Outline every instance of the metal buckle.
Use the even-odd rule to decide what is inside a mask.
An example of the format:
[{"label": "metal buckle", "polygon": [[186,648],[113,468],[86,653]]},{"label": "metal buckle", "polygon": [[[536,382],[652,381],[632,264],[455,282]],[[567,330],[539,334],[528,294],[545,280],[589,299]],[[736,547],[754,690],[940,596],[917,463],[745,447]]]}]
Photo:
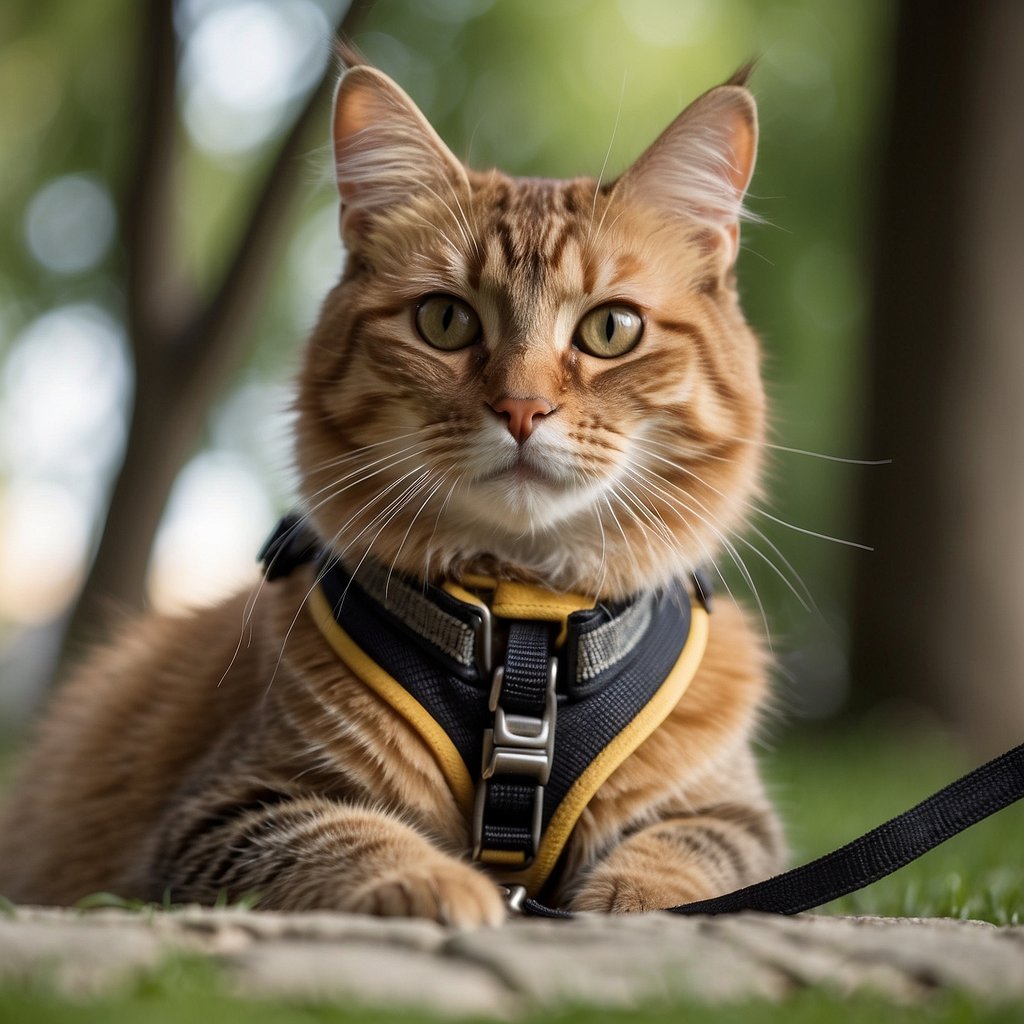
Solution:
[{"label": "metal buckle", "polygon": [[507,908],[512,913],[521,914],[523,911],[523,904],[527,896],[527,891],[524,885],[517,884],[506,884],[498,886],[503,893]]},{"label": "metal buckle", "polygon": [[484,676],[492,671],[493,659],[493,618],[489,607],[481,601],[475,608],[480,614],[480,625],[477,632],[476,657],[479,668]]},{"label": "metal buckle", "polygon": [[503,679],[503,665],[495,669],[489,705],[495,714],[494,726],[484,732],[482,776],[485,780],[496,774],[526,775],[535,778],[542,785],[546,784],[550,776],[553,754],[557,705],[556,689],[557,675],[557,659],[553,657],[549,659],[544,714],[540,717],[506,713],[498,703]]}]

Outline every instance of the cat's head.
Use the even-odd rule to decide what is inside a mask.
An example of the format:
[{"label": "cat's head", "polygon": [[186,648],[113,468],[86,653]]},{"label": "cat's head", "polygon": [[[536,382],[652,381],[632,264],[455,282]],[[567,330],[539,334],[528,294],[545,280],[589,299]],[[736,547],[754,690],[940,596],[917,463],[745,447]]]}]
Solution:
[{"label": "cat's head", "polygon": [[455,158],[403,90],[376,69],[357,65],[342,76],[334,107],[334,145],[347,264],[341,281],[328,296],[309,346],[300,388],[297,453],[307,511],[318,533],[352,567],[367,554],[403,573],[435,580],[477,569],[612,598],[664,583],[710,561],[740,522],[757,484],[765,411],[757,342],[739,309],[734,274],[742,201],[753,170],[757,133],[755,104],[739,79],[711,90],[690,105],[615,182],[522,179],[470,170]]}]

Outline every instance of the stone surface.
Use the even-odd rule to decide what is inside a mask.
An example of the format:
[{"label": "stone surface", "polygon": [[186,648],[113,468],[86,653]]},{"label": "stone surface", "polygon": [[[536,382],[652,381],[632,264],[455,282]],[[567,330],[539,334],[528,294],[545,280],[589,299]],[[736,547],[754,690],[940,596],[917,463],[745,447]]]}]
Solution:
[{"label": "stone surface", "polygon": [[335,914],[283,914],[191,908],[169,912],[77,911],[24,907],[0,918],[0,984],[42,980],[69,995],[86,997],[111,990],[156,967],[168,956],[185,953],[207,956],[220,966],[229,989],[245,994],[429,1009],[453,1015],[481,1015],[510,1020],[530,1007],[580,1003],[619,1006],[683,999],[714,1002],[752,998],[781,999],[800,988],[822,985],[842,994],[869,990],[901,1002],[922,1000],[939,989],[960,989],[989,1000],[1024,999],[1024,929],[958,921],[805,916],[785,918],[748,914],[715,918],[683,918],[661,913],[614,918],[585,915],[571,922],[517,918],[502,928],[460,933],[424,921],[386,921]]}]

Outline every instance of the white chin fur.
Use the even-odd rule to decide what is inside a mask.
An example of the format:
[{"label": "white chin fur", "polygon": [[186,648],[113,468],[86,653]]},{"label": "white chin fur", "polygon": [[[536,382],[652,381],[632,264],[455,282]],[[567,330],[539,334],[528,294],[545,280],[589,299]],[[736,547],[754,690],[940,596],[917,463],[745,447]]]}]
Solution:
[{"label": "white chin fur", "polygon": [[521,447],[502,429],[483,431],[480,443],[467,453],[467,470],[471,480],[457,495],[458,508],[464,517],[514,536],[526,536],[547,530],[594,507],[601,501],[612,481],[583,474],[571,444],[546,424],[546,429],[537,432]]},{"label": "white chin fur", "polygon": [[460,496],[459,509],[466,517],[490,527],[494,527],[511,536],[524,536],[549,529],[588,509],[598,502],[605,488],[601,482],[584,488],[567,487],[538,477],[522,477],[512,471],[506,475],[470,484]]}]

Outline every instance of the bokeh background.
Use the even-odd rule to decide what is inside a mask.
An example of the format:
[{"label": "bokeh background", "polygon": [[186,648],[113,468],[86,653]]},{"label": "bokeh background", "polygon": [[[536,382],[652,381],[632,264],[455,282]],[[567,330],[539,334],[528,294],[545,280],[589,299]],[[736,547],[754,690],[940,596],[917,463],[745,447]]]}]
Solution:
[{"label": "bokeh background", "polygon": [[744,566],[722,563],[736,596],[761,607],[777,660],[780,720],[818,730],[839,719],[910,731],[930,722],[944,743],[987,754],[1024,733],[1024,340],[1021,336],[1022,123],[1023,4],[945,5],[875,0],[385,0],[352,9],[334,0],[100,0],[84,3],[5,0],[0,16],[0,721],[10,735],[22,731],[47,690],[115,611],[144,607],[170,611],[212,600],[252,581],[259,544],[290,500],[289,383],[320,300],[342,266],[327,140],[332,36],[340,29],[414,97],[454,151],[474,165],[543,176],[619,173],[692,98],[758,55],[753,87],[761,109],[762,143],[750,204],[763,222],[745,227],[739,275],[747,316],[762,336],[774,421],[770,492],[737,548]]}]

